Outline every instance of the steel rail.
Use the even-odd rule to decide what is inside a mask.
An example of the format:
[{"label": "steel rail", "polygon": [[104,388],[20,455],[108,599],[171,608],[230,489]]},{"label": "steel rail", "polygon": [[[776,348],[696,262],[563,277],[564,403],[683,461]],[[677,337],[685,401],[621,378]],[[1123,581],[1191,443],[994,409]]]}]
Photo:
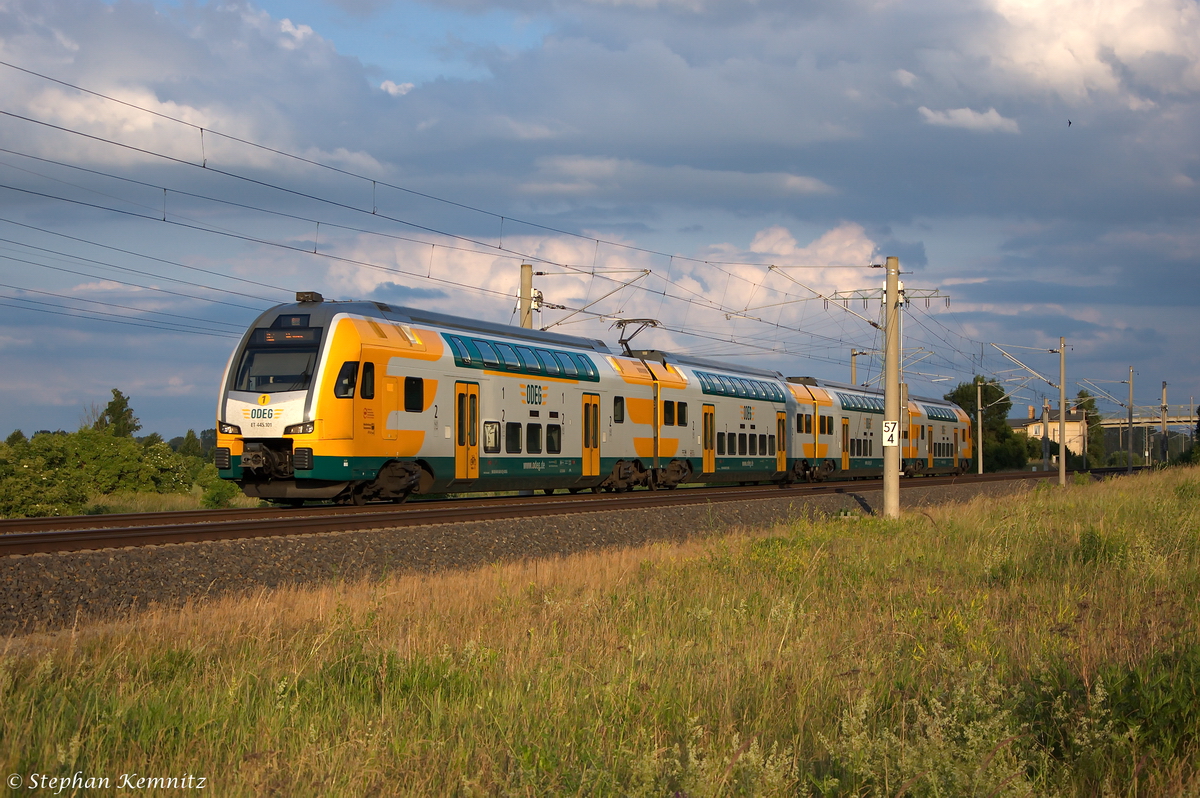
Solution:
[{"label": "steel rail", "polygon": [[[566,514],[784,498],[802,499],[808,496],[880,490],[880,479],[811,485],[732,487],[663,491],[640,491],[618,494],[569,494],[535,497],[505,497],[357,507],[317,507],[286,510],[267,508],[228,512],[219,511],[60,517],[55,519],[12,519],[0,524],[0,556],[7,556],[265,537],[299,535]],[[928,477],[904,482],[905,489],[1048,477],[1050,472],[1016,472],[999,474]],[[34,520],[59,526],[41,531],[18,531],[9,524]]]}]

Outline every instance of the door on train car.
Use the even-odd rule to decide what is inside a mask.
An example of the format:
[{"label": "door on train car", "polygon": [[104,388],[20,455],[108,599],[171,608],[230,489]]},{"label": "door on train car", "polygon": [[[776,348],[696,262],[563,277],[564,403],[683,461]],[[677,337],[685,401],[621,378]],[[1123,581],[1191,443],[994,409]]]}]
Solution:
[{"label": "door on train car", "polygon": [[787,418],[786,412],[777,412],[776,435],[775,434],[776,444],[776,470],[781,472],[787,470],[787,456],[786,445],[788,429]]},{"label": "door on train car", "polygon": [[369,386],[374,400],[371,406],[377,439],[384,441],[395,441],[397,437],[397,430],[389,427],[388,423],[392,413],[400,409],[399,388],[398,378],[387,374],[390,352],[379,349],[369,349],[364,347],[362,351],[362,363],[360,367],[360,395]]},{"label": "door on train car", "polygon": [[369,359],[369,354],[364,351],[362,359],[359,364],[358,384],[353,401],[353,437],[374,455],[373,444],[378,438],[379,430],[382,426],[379,417],[380,411],[376,388],[376,364]]},{"label": "door on train car", "polygon": [[455,382],[455,479],[473,479],[479,477],[479,447],[478,440],[479,418],[479,385],[475,383]]},{"label": "door on train car", "polygon": [[583,394],[583,423],[582,476],[598,476],[600,472],[599,419],[599,409],[600,399],[598,394]]},{"label": "door on train car", "polygon": [[959,432],[956,428],[953,432],[953,464],[956,470],[959,465]]},{"label": "door on train car", "polygon": [[927,450],[927,467],[932,469],[934,465],[935,449],[933,437],[934,435],[934,427],[930,424],[927,428],[926,448]]},{"label": "door on train car", "polygon": [[702,408],[702,472],[706,474],[715,473],[715,405],[705,404]]},{"label": "door on train car", "polygon": [[841,428],[841,466],[844,471],[849,470],[850,466],[850,434],[849,419],[843,416]]}]

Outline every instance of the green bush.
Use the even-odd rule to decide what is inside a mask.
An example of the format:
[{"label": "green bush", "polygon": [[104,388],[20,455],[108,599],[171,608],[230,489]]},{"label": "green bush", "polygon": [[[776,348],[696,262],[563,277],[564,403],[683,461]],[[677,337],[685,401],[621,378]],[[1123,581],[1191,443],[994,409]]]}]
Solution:
[{"label": "green bush", "polygon": [[221,509],[230,507],[234,498],[240,494],[240,490],[235,483],[223,480],[219,480],[206,487],[200,503],[205,507],[211,509]]},{"label": "green bush", "polygon": [[67,515],[81,513],[91,496],[125,492],[162,493],[186,493],[205,466],[198,458],[180,456],[159,440],[144,445],[130,437],[119,437],[106,430],[85,428],[73,433],[42,433],[26,441],[23,435],[12,434],[0,447],[0,514],[6,517]]}]

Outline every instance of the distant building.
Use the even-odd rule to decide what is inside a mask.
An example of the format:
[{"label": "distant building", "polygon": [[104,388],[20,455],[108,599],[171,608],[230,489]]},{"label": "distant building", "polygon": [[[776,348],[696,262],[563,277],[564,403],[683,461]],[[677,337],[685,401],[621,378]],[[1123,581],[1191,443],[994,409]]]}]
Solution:
[{"label": "distant building", "polygon": [[[1076,454],[1086,453],[1087,423],[1085,411],[1068,408],[1065,420],[1065,438],[1067,449]],[[1041,412],[1030,404],[1027,418],[1019,419],[1008,418],[1007,423],[1014,432],[1036,439],[1041,439],[1044,434]],[[1059,411],[1052,409],[1047,412],[1052,459],[1057,457],[1059,437]]]}]

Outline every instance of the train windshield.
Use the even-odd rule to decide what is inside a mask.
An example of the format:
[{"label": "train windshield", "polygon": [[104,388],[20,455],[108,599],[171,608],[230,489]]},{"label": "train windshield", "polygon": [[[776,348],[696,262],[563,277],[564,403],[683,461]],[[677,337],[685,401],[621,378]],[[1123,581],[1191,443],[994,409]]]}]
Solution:
[{"label": "train windshield", "polygon": [[265,329],[255,330],[241,358],[231,386],[231,390],[264,393],[272,393],[308,390],[318,361],[320,328],[309,329],[280,331]]},{"label": "train windshield", "polygon": [[249,348],[244,352],[238,369],[233,390],[250,392],[269,393],[306,390],[309,386],[316,366],[318,352],[317,347],[288,349],[284,351]]}]

